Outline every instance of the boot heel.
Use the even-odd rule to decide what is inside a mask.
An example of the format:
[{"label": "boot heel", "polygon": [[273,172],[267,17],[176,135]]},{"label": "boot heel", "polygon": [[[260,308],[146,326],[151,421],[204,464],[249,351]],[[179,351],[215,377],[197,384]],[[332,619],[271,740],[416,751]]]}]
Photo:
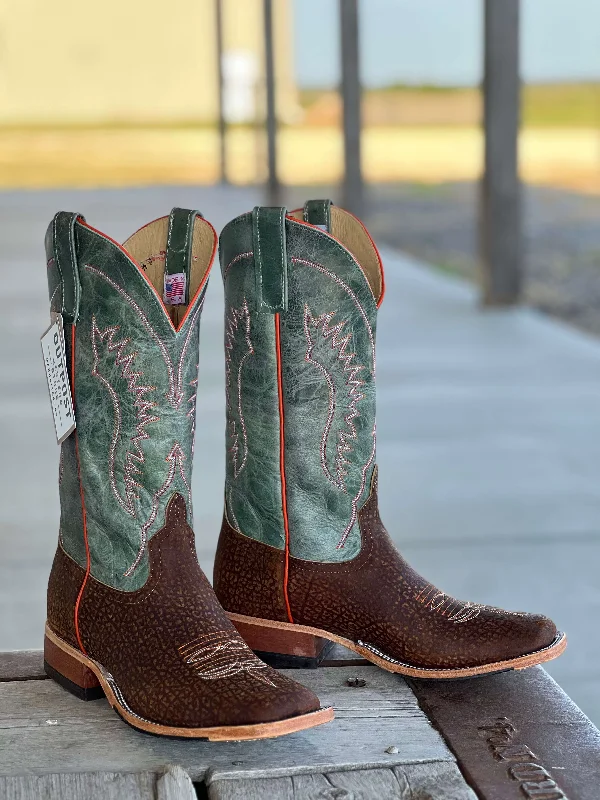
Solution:
[{"label": "boot heel", "polygon": [[44,641],[44,669],[47,675],[58,683],[65,689],[82,700],[95,700],[104,697],[104,693],[96,676],[87,666],[53,641],[46,635]]},{"label": "boot heel", "polygon": [[287,628],[276,627],[277,623],[266,624],[268,621],[247,618],[242,620],[239,616],[231,614],[230,618],[242,637],[259,658],[269,665],[277,669],[310,668],[317,668],[335,645],[327,639],[306,632],[294,630],[290,624]]}]

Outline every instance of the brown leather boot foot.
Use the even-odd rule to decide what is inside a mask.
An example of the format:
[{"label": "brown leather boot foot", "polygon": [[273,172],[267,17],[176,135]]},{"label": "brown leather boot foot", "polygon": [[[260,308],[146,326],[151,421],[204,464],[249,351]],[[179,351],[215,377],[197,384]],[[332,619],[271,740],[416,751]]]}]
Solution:
[{"label": "brown leather boot foot", "polygon": [[[47,674],[79,698],[87,700],[105,696],[124,721],[141,730],[162,735],[219,740],[269,738],[309,728],[333,719],[333,709],[320,707],[319,699],[310,691],[264,664],[256,657],[224,613],[197,562],[192,529],[187,525],[185,499],[176,493],[168,504],[166,524],[149,543],[150,577],[142,589],[129,593],[114,590],[89,576],[58,546],[49,584],[49,614],[45,637],[45,665]],[[78,633],[72,622],[80,586],[85,586],[78,605]]]}]

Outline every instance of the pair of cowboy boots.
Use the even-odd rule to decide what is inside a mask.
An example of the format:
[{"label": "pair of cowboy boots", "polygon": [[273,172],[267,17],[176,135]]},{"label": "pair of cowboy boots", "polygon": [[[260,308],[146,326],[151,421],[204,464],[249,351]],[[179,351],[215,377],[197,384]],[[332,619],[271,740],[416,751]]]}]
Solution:
[{"label": "pair of cowboy boots", "polygon": [[225,335],[227,446],[224,518],[216,556],[213,590],[198,564],[192,527],[191,479],[198,372],[199,323],[210,269],[218,246],[215,230],[198,212],[176,209],[133,234],[122,246],[88,225],[80,215],[60,212],[49,227],[46,243],[52,313],[61,315],[77,428],[62,442],[59,475],[61,511],[59,542],[49,581],[45,655],[46,673],[84,700],[105,695],[116,711],[134,727],[154,733],[217,740],[273,737],[323,724],[334,716],[311,692],[257,657],[317,665],[328,642],[340,642],[386,670],[414,677],[453,678],[527,667],[559,656],[567,642],[548,618],[456,601],[419,577],[396,550],[378,515],[375,434],[375,347],[377,310],[385,290],[380,256],[361,222],[327,201],[310,201],[300,211],[261,207],[228,223],[220,238],[220,258],[225,290]]}]

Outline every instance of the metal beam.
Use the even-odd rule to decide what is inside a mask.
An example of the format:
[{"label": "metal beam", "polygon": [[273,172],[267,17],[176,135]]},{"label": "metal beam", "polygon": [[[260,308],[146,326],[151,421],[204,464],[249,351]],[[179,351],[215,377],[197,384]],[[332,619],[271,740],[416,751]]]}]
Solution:
[{"label": "metal beam", "polygon": [[343,188],[343,203],[346,208],[359,216],[364,213],[364,187],[361,164],[361,95],[359,57],[359,33],[358,0],[339,0],[341,51],[341,90],[343,105],[344,175]]},{"label": "metal beam", "polygon": [[521,293],[523,252],[522,243],[521,187],[518,172],[518,139],[520,107],[519,48],[519,0],[484,0],[484,79],[483,84],[485,151],[485,164],[481,190],[480,251],[482,286],[482,302],[486,305],[510,305],[518,302]]},{"label": "metal beam", "polygon": [[272,205],[281,205],[281,185],[279,181],[277,167],[277,120],[276,113],[274,43],[273,20],[273,0],[263,0],[264,33],[265,47],[266,99],[267,164],[268,173],[267,178],[267,190],[268,202]]}]

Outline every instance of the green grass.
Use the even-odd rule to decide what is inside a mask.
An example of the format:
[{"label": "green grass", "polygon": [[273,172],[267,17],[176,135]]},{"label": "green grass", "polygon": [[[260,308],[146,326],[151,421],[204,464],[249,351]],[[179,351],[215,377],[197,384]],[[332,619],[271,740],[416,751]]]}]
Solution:
[{"label": "green grass", "polygon": [[600,83],[576,83],[572,84],[525,85],[523,88],[522,101],[522,121],[525,126],[534,127],[542,127],[547,126],[554,127],[567,126],[590,127],[600,127]]},{"label": "green grass", "polygon": [[[522,91],[522,121],[524,126],[533,127],[600,127],[600,80],[599,82],[532,84],[524,84]],[[429,103],[435,103],[436,96],[443,97],[446,109],[449,96],[455,95],[457,99],[472,98],[478,101],[479,88],[475,87],[412,86],[399,84],[380,88],[365,90],[365,96],[386,94],[386,102],[410,103],[410,98],[427,97]],[[300,103],[307,109],[324,93],[319,90],[308,89],[300,91]],[[451,119],[449,124],[460,124],[460,119]]]}]

